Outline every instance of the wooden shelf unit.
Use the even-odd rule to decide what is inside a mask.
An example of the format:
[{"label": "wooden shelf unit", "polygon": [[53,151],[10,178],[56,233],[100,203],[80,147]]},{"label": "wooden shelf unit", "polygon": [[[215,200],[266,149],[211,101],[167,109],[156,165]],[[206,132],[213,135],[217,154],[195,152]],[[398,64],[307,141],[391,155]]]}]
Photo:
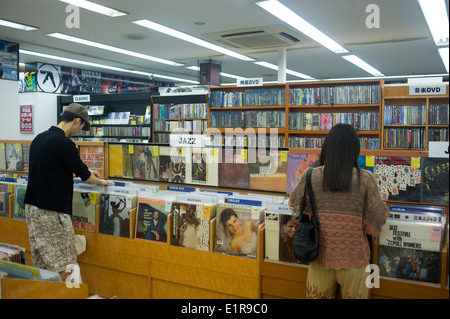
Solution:
[{"label": "wooden shelf unit", "polygon": [[[382,149],[389,150],[421,150],[428,151],[429,134],[430,128],[449,128],[449,123],[440,125],[429,124],[429,115],[430,105],[437,104],[449,104],[449,87],[447,83],[445,93],[440,95],[409,95],[409,86],[405,85],[388,85],[384,86],[381,126],[381,133],[383,136],[383,141],[379,143],[383,145]],[[426,114],[425,123],[421,125],[412,125],[408,124],[402,125],[388,125],[384,124],[385,108],[386,105],[397,106],[401,106],[424,105]],[[423,128],[425,136],[425,146],[416,148],[402,147],[387,147],[386,144],[388,138],[385,134],[385,128]],[[446,141],[449,140],[448,134],[447,132]]]},{"label": "wooden shelf unit", "polygon": [[[208,102],[208,98],[207,94],[191,94],[177,95],[172,95],[152,96],[152,132],[151,141],[154,143],[169,144],[168,138],[171,133],[192,134],[200,134],[207,130],[179,130],[179,129],[183,127],[183,121],[201,121],[201,125],[203,129],[203,122],[207,123],[208,119],[208,110],[207,106]],[[196,104],[205,104],[206,112],[206,117],[182,117],[181,108],[178,108],[176,118],[158,118],[156,114],[160,114],[156,109],[160,104],[182,104],[193,105],[191,107]],[[157,122],[162,121],[176,122],[177,130],[162,130],[156,127]],[[163,135],[162,139],[166,141],[162,141],[158,135]]]},{"label": "wooden shelf unit", "polygon": [[[285,110],[285,127],[278,127],[278,136],[284,136],[284,144],[279,147],[288,147],[289,143],[289,137],[301,136],[304,137],[325,137],[329,130],[302,130],[294,129],[289,127],[289,114],[300,112],[309,113],[355,113],[367,111],[376,112],[379,116],[379,122],[381,115],[382,89],[384,82],[380,80],[368,80],[366,81],[347,81],[325,82],[310,82],[282,84],[269,84],[257,87],[239,87],[233,86],[211,87],[209,92],[219,92],[230,93],[243,92],[247,90],[253,90],[280,89],[285,90],[285,99],[284,104],[269,106],[264,105],[260,106],[222,106],[210,105],[208,110],[217,112],[222,111],[242,112],[256,110],[265,110],[270,111]],[[317,88],[331,86],[331,87],[354,86],[360,86],[362,85],[379,85],[379,99],[378,103],[361,104],[362,103],[355,104],[293,105],[290,104],[290,90],[302,88]],[[361,136],[381,139],[381,122],[378,123],[378,130],[369,130],[365,131],[361,130],[357,133]],[[238,130],[236,134],[246,134],[248,129],[253,129],[257,130],[259,128],[241,127],[245,131],[240,133]],[[220,127],[213,127],[224,133],[226,128]],[[210,113],[208,119],[208,130],[211,129]]]}]

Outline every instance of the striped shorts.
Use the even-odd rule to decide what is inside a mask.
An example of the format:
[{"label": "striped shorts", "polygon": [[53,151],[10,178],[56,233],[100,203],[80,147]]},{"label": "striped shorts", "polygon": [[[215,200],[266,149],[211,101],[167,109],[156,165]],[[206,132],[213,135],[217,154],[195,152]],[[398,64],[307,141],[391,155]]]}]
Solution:
[{"label": "striped shorts", "polygon": [[44,210],[32,205],[26,204],[25,209],[26,220],[30,241],[30,247],[34,267],[45,269],[58,272],[62,272],[66,270],[66,266],[77,263],[77,255],[75,247],[74,232],[70,215],[53,211]]}]

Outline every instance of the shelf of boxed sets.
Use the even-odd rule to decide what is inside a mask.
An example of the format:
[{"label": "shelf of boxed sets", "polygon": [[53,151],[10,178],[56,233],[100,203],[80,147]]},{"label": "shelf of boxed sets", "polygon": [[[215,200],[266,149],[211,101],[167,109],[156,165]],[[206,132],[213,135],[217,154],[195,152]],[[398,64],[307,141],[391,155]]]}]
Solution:
[{"label": "shelf of boxed sets", "polygon": [[449,88],[447,83],[446,91],[441,94],[433,95],[410,95],[409,86],[393,85],[384,87],[383,97],[383,117],[381,130],[383,134],[383,149],[399,149],[428,150],[428,141],[449,141],[449,134],[448,130],[449,120]]},{"label": "shelf of boxed sets", "polygon": [[[415,202],[386,199],[385,203],[389,206],[396,204],[419,205],[443,207],[445,211],[447,223],[443,230],[445,238],[441,250],[436,254],[440,255],[439,262],[439,274],[437,279],[438,283],[428,283],[417,280],[404,280],[380,276],[380,288],[372,288],[372,298],[448,298],[448,218],[449,210],[448,199],[442,203]],[[267,251],[268,244],[266,240],[265,259],[262,263],[261,276],[262,288],[262,298],[306,298],[306,286],[307,265],[297,264],[294,260],[286,261],[289,255],[283,254],[284,261],[277,260],[277,255],[273,258],[266,258],[271,253]],[[412,163],[401,159],[408,158],[416,159],[415,164],[420,163],[420,158],[428,158],[428,152],[422,151],[407,151],[361,150],[360,156],[367,162],[359,164],[364,168],[370,167],[377,163],[383,163],[386,158],[390,157],[399,160],[398,164]],[[305,167],[316,165],[320,154],[320,149],[297,149],[289,148],[289,160],[299,160]],[[379,239],[373,243],[373,253],[372,257],[375,264],[379,264]],[[268,228],[273,230],[266,219],[266,239]],[[288,227],[290,218],[286,218],[284,227]],[[294,185],[289,186],[289,180],[287,192],[291,191]],[[287,172],[291,175],[296,173],[293,171]],[[373,160],[372,164],[367,163]]]}]

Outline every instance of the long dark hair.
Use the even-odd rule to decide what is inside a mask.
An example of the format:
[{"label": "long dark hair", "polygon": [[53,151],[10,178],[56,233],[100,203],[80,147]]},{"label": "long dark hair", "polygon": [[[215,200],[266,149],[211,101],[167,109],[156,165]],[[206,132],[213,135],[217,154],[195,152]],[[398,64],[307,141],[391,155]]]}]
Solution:
[{"label": "long dark hair", "polygon": [[353,171],[353,167],[356,167],[359,180],[359,172],[358,159],[360,151],[360,142],[356,131],[350,124],[336,124],[330,131],[326,137],[322,149],[320,159],[320,165],[324,165],[323,180],[323,190],[327,189],[332,192],[342,191],[344,192],[349,190],[352,182]]}]

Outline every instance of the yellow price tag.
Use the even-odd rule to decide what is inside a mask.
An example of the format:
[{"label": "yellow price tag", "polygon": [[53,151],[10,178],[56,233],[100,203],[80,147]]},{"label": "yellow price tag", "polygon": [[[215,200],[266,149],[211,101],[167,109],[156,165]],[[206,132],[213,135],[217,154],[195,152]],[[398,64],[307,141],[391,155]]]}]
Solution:
[{"label": "yellow price tag", "polygon": [[90,200],[91,204],[94,204],[94,206],[97,202],[97,194],[95,193],[90,193]]},{"label": "yellow price tag", "polygon": [[181,148],[180,149],[182,158],[183,157],[185,157],[186,156],[185,152],[185,148],[183,147]]},{"label": "yellow price tag", "polygon": [[132,125],[136,125],[136,121],[134,120],[132,120],[130,124]]},{"label": "yellow price tag", "polygon": [[211,216],[210,207],[208,206],[204,206],[203,217],[204,218],[210,218]]},{"label": "yellow price tag", "polygon": [[160,156],[158,155],[159,151],[159,147],[157,146],[153,146],[153,156]]},{"label": "yellow price tag", "polygon": [[243,160],[247,160],[247,149],[241,149],[241,159]]},{"label": "yellow price tag", "polygon": [[366,167],[374,167],[375,156],[366,156]]},{"label": "yellow price tag", "polygon": [[17,143],[16,146],[17,151],[19,151],[20,153],[21,149],[21,144]]},{"label": "yellow price tag", "polygon": [[1,143],[1,149],[5,149],[5,144],[3,143]]},{"label": "yellow price tag", "polygon": [[280,161],[283,162],[287,162],[287,156],[288,152],[286,151],[281,151],[280,154]]},{"label": "yellow price tag", "polygon": [[412,157],[411,160],[411,167],[418,168],[420,168],[420,157]]},{"label": "yellow price tag", "polygon": [[134,145],[129,145],[129,154],[134,154]]},{"label": "yellow price tag", "polygon": [[217,159],[218,157],[218,149],[214,148],[212,148],[211,153],[212,158]]}]

